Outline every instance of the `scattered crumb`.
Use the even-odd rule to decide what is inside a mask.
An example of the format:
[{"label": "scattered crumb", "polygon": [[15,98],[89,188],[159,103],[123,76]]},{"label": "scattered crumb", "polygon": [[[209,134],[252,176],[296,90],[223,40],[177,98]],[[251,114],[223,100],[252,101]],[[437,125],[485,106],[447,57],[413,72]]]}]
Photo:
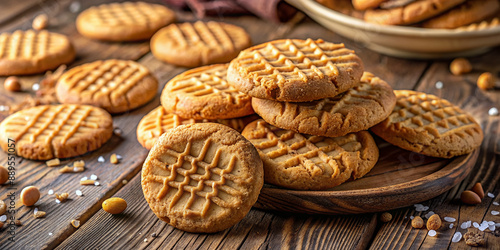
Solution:
[{"label": "scattered crumb", "polygon": [[66,201],[69,196],[69,194],[68,193],[64,193],[60,194],[60,195],[56,193],[55,195],[57,200],[61,202],[62,202]]},{"label": "scattered crumb", "polygon": [[483,234],[478,232],[479,231],[468,230],[467,233],[465,233],[463,237],[464,237],[466,244],[470,246],[482,246],[486,243],[485,242]]},{"label": "scattered crumb", "polygon": [[82,181],[81,179],[80,184],[81,185],[95,185],[95,180],[84,180]]},{"label": "scattered crumb", "polygon": [[41,14],[37,16],[33,19],[32,26],[32,28],[39,31],[45,29],[48,25],[49,20],[47,15],[45,14]]},{"label": "scattered crumb", "polygon": [[72,221],[71,219],[71,225],[76,228],[79,228],[80,224],[80,221],[78,220],[73,219]]},{"label": "scattered crumb", "polygon": [[36,211],[38,212],[34,213],[34,217],[37,218],[41,218],[45,217],[46,213],[47,212],[41,211]]},{"label": "scattered crumb", "polygon": [[392,214],[388,213],[389,212],[385,212],[380,215],[380,220],[385,223],[391,221],[392,219]]},{"label": "scattered crumb", "polygon": [[123,178],[122,183],[124,185],[128,183],[128,180],[124,179]]},{"label": "scattered crumb", "polygon": [[14,221],[16,226],[22,226],[22,222],[19,220],[17,219]]},{"label": "scattered crumb", "polygon": [[424,222],[422,218],[419,216],[417,216],[413,218],[411,222],[412,227],[418,229],[423,227],[424,226]]},{"label": "scattered crumb", "polygon": [[117,164],[118,163],[118,159],[116,154],[112,154],[110,158],[110,162],[113,164]]},{"label": "scattered crumb", "polygon": [[60,159],[56,158],[48,161],[46,161],[46,165],[50,167],[60,166],[59,165],[61,164]]}]

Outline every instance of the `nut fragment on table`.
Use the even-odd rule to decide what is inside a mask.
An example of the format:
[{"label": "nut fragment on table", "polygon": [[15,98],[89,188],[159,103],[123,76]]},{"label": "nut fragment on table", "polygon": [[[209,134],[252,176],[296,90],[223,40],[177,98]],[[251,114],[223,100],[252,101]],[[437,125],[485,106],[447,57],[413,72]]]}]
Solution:
[{"label": "nut fragment on table", "polygon": [[467,234],[466,232],[463,236],[465,240],[465,243],[470,246],[483,246],[485,243],[484,235],[481,233],[476,229],[468,229]]},{"label": "nut fragment on table", "polygon": [[463,191],[460,198],[463,203],[472,205],[479,204],[481,203],[481,199],[475,192],[468,190],[464,190],[466,191]]},{"label": "nut fragment on table", "polygon": [[116,154],[112,154],[110,158],[110,162],[113,164],[117,164],[118,163],[118,159]]},{"label": "nut fragment on table", "polygon": [[52,167],[59,166],[61,163],[60,159],[56,158],[54,159],[52,159],[48,161],[46,161],[46,165],[49,167]]},{"label": "nut fragment on table", "polygon": [[0,185],[6,183],[8,181],[9,175],[8,171],[4,166],[0,165]]},{"label": "nut fragment on table", "polygon": [[4,88],[9,91],[13,92],[17,92],[21,90],[21,86],[19,78],[14,76],[10,76],[6,78],[4,82]]},{"label": "nut fragment on table", "polygon": [[411,223],[412,227],[418,229],[422,228],[424,226],[424,222],[422,218],[419,216],[415,216],[417,217],[414,217]]},{"label": "nut fragment on table", "polygon": [[491,89],[495,87],[495,80],[493,76],[490,72],[484,72],[478,77],[477,81],[477,85],[480,89],[485,90]]},{"label": "nut fragment on table", "polygon": [[385,212],[381,214],[380,219],[381,221],[385,223],[391,221],[392,219],[392,214],[388,213],[389,212]]},{"label": "nut fragment on table", "polygon": [[117,197],[113,197],[106,200],[102,203],[102,206],[103,210],[109,213],[114,214],[118,214],[122,212],[126,209],[127,205],[126,201],[124,199]]},{"label": "nut fragment on table", "polygon": [[57,193],[55,194],[57,201],[58,199],[61,203],[62,202],[66,201],[69,196],[69,194],[67,193],[63,193],[59,194]]},{"label": "nut fragment on table", "polygon": [[48,25],[48,16],[45,14],[41,14],[37,16],[36,16],[33,21],[32,24],[32,28],[36,30],[41,30],[45,29]]},{"label": "nut fragment on table", "polygon": [[438,214],[433,214],[428,220],[426,226],[428,230],[437,230],[441,227],[442,223],[442,222]]},{"label": "nut fragment on table", "polygon": [[2,200],[0,200],[0,215],[2,215],[6,213],[7,209],[7,207],[4,201]]},{"label": "nut fragment on table", "polygon": [[472,71],[472,66],[468,60],[464,58],[457,58],[453,60],[450,65],[450,70],[453,75],[461,75],[465,73],[468,73]]},{"label": "nut fragment on table", "polygon": [[485,195],[484,191],[482,187],[481,182],[480,184],[479,182],[475,184],[471,190],[472,191],[478,195],[480,199],[483,199]]},{"label": "nut fragment on table", "polygon": [[46,213],[47,212],[41,211],[37,211],[34,213],[34,217],[37,218],[41,218],[45,217]]},{"label": "nut fragment on table", "polygon": [[25,187],[21,192],[20,198],[22,203],[27,206],[32,206],[38,201],[40,197],[40,193],[37,187],[33,186],[27,186],[29,187]]},{"label": "nut fragment on table", "polygon": [[80,185],[95,185],[95,180],[92,180],[88,179],[86,180],[82,180],[80,181]]}]

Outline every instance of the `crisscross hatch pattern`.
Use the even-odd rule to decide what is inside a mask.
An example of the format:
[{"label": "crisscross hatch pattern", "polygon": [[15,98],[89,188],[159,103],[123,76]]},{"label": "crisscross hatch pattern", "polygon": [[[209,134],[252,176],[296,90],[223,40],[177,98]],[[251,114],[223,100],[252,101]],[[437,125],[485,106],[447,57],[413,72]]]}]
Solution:
[{"label": "crisscross hatch pattern", "polygon": [[99,102],[103,102],[102,97],[106,95],[110,104],[113,100],[113,96],[125,96],[128,91],[140,84],[143,79],[150,76],[150,72],[145,68],[139,64],[131,61],[109,60],[104,61],[98,61],[87,65],[83,65],[75,68],[71,71],[66,73],[61,80],[65,82],[65,88],[68,88],[68,92],[73,92],[80,96],[84,101],[93,100]]},{"label": "crisscross hatch pattern", "polygon": [[343,44],[324,43],[309,39],[305,40],[287,39],[268,42],[266,46],[258,46],[240,53],[238,60],[241,66],[246,68],[246,72],[253,77],[255,83],[275,82],[277,84],[282,84],[286,81],[307,81],[311,79],[315,79],[328,78],[339,75],[339,68],[346,68],[357,67],[358,62],[357,57],[352,50],[346,49]]},{"label": "crisscross hatch pattern", "polygon": [[347,169],[341,162],[341,158],[340,154],[343,152],[354,152],[362,150],[362,145],[357,139],[356,134],[349,134],[345,136],[337,137],[333,138],[308,135],[297,133],[291,131],[278,128],[259,120],[256,130],[249,139],[254,145],[258,149],[266,155],[273,161],[282,165],[286,168],[301,168],[312,176],[317,175],[326,175],[333,179]]},{"label": "crisscross hatch pattern", "polygon": [[471,135],[480,133],[479,128],[472,117],[456,106],[443,99],[441,99],[435,96],[411,91],[396,91],[397,102],[393,112],[389,117],[389,121],[398,129],[405,127],[421,131],[427,131],[432,135],[437,138],[446,136],[451,133],[455,133],[463,139],[467,134]]},{"label": "crisscross hatch pattern", "polygon": [[59,52],[61,44],[67,41],[61,35],[50,33],[45,30],[38,32],[32,30],[24,31],[19,30],[12,33],[4,33],[0,34],[0,59],[16,59],[20,58],[27,59],[40,58],[45,57],[50,54]]},{"label": "crisscross hatch pattern", "polygon": [[236,89],[229,85],[226,78],[228,64],[224,64],[222,65],[203,67],[198,70],[192,70],[178,76],[167,86],[170,92],[175,95],[177,93],[197,98],[204,97],[208,98],[218,96],[228,100],[231,103],[239,103],[243,99],[247,100],[249,97]]},{"label": "crisscross hatch pattern", "polygon": [[165,17],[165,15],[169,13],[164,13],[162,8],[155,8],[155,5],[148,4],[143,2],[127,2],[123,3],[119,3],[103,4],[98,6],[92,7],[87,13],[86,19],[87,21],[97,25],[134,25],[149,26]]},{"label": "crisscross hatch pattern", "polygon": [[[223,159],[224,155],[223,149],[211,141],[211,139],[206,139],[203,143],[201,150],[197,155],[193,155],[192,149],[193,141],[189,140],[185,146],[184,151],[178,152],[171,149],[167,149],[165,155],[160,159],[152,159],[151,163],[152,167],[160,169],[164,173],[168,173],[164,176],[156,175],[152,174],[145,177],[145,181],[150,181],[162,184],[162,187],[156,196],[156,200],[169,199],[168,212],[174,209],[182,212],[183,216],[197,216],[206,217],[211,206],[217,206],[223,208],[234,208],[239,206],[244,194],[233,184],[241,181],[235,172],[236,166],[238,160],[236,156],[232,155],[229,159]],[[183,204],[181,207],[174,208],[179,204]]]}]

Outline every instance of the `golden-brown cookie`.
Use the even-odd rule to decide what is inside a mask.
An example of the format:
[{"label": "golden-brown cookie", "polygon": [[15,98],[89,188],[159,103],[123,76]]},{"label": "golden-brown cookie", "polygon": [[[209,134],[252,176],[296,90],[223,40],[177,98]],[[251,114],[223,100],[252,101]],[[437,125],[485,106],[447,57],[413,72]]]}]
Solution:
[{"label": "golden-brown cookie", "polygon": [[58,100],[62,103],[87,104],[97,106],[105,109],[111,113],[118,113],[127,111],[138,107],[153,99],[157,92],[158,87],[158,83],[155,77],[142,65],[133,61],[113,60],[98,61],[78,66],[64,73],[58,81],[56,88],[56,93]]},{"label": "golden-brown cookie", "polygon": [[334,96],[358,85],[363,71],[363,65],[361,59],[351,50],[345,48],[343,44],[336,44],[319,40],[284,39],[272,41],[252,47],[241,52],[238,57],[231,61],[228,71],[228,82],[234,86],[240,91],[253,97],[281,101],[306,102]]},{"label": "golden-brown cookie", "polygon": [[280,102],[269,100],[253,98],[252,103],[254,110],[258,114],[265,120],[275,126],[301,133],[313,135],[333,137],[342,136],[352,132],[356,132],[367,129],[384,120],[392,111],[396,102],[396,98],[391,87],[384,81],[370,73],[366,72],[361,79],[360,85],[349,90],[332,98],[326,98],[311,102],[291,103],[293,102]]},{"label": "golden-brown cookie", "polygon": [[30,108],[19,111],[5,118],[0,125],[0,145],[4,151],[8,152],[10,145],[15,145],[16,154],[25,158],[37,160],[46,160],[54,158],[68,158],[84,154],[97,149],[111,137],[113,128],[113,122],[111,117],[106,111],[96,107],[84,105],[44,105]]},{"label": "golden-brown cookie", "polygon": [[352,4],[356,10],[363,10],[376,8],[383,2],[388,0],[352,0]]},{"label": "golden-brown cookie", "polygon": [[371,135],[366,131],[362,131],[335,138],[314,136],[297,133],[292,131],[278,128],[267,123],[263,120],[258,120],[251,123],[243,130],[242,135],[255,145],[264,164],[264,175],[266,183],[293,189],[306,190],[318,190],[327,189],[341,184],[351,178],[356,179],[360,178],[370,171],[375,165],[378,159],[379,151]]},{"label": "golden-brown cookie", "polygon": [[480,21],[495,14],[500,8],[500,4],[498,0],[469,0],[464,3],[455,7],[444,13],[436,17],[430,19],[422,23],[422,27],[426,28],[445,29],[450,29],[457,28],[463,26],[468,25],[475,22]]},{"label": "golden-brown cookie", "polygon": [[69,63],[73,61],[75,57],[75,51],[67,36],[60,34],[49,32],[45,30],[39,31],[30,30],[24,31],[18,30],[12,33],[4,33],[0,34],[0,75],[6,76],[11,75],[21,75],[41,73],[49,70],[54,69],[63,64]]},{"label": "golden-brown cookie", "polygon": [[244,218],[256,201],[263,185],[263,171],[262,162],[254,146],[236,131],[224,125],[213,123],[198,123],[180,126],[167,132],[160,137],[151,150],[143,166],[141,180],[144,196],[153,212],[160,218],[176,228],[190,232],[215,232],[223,230],[232,226]]},{"label": "golden-brown cookie", "polygon": [[163,89],[161,97],[161,103],[167,112],[174,113],[184,118],[203,119],[225,119],[246,116],[254,113],[251,104],[251,97],[245,94],[240,92],[226,82],[227,70],[228,64],[216,64],[192,69],[178,75],[169,81]]},{"label": "golden-brown cookie", "polygon": [[239,132],[241,132],[247,124],[259,118],[257,115],[253,115],[239,118],[229,119],[203,120],[185,119],[175,114],[169,113],[161,106],[159,106],[151,111],[141,119],[138,125],[136,133],[139,143],[146,149],[151,149],[156,141],[161,135],[169,130],[182,125],[207,122],[219,123],[232,128]]},{"label": "golden-brown cookie", "polygon": [[399,25],[410,24],[418,22],[437,15],[447,10],[464,2],[466,0],[419,0],[404,6],[388,9],[382,9],[366,10],[364,17],[364,20],[368,22],[387,25]]},{"label": "golden-brown cookie", "polygon": [[110,41],[133,41],[149,39],[159,29],[175,21],[175,13],[166,7],[161,5],[141,2],[124,2],[122,3],[110,3],[92,7],[79,14],[76,21],[76,26],[79,33],[89,38]]},{"label": "golden-brown cookie", "polygon": [[211,64],[228,62],[239,54],[241,50],[251,45],[250,35],[242,28],[237,26],[225,23],[212,21],[206,22],[198,21],[193,23],[172,24],[158,31],[151,39],[151,51],[156,58],[165,62],[180,66],[189,67],[194,67]]},{"label": "golden-brown cookie", "polygon": [[469,153],[481,145],[483,138],[483,133],[480,127],[473,118],[458,107],[445,100],[432,95],[420,92],[405,90],[396,90],[397,103],[391,115],[385,120],[371,129],[376,134],[388,142],[404,149],[431,156],[436,157],[448,158]]}]

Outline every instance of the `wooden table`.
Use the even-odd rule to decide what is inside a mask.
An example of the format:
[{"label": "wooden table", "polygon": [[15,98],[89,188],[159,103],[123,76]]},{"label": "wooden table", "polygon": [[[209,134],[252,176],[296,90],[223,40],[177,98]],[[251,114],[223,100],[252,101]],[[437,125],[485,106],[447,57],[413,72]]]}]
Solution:
[{"label": "wooden table", "polygon": [[[448,70],[449,60],[421,61],[401,59],[385,56],[369,50],[358,44],[337,35],[307,18],[296,18],[285,24],[270,24],[253,16],[233,17],[221,16],[215,19],[242,26],[251,34],[254,44],[280,38],[321,38],[325,40],[344,43],[355,51],[364,61],[366,70],[374,73],[387,81],[395,89],[415,89],[443,97],[469,111],[480,123],[485,133],[485,138],[472,173],[461,183],[445,193],[422,203],[438,214],[459,219],[453,228],[440,230],[437,237],[427,236],[427,229],[415,229],[411,227],[410,216],[425,215],[427,212],[416,212],[414,206],[389,211],[394,218],[386,224],[379,221],[379,213],[336,216],[295,214],[252,209],[245,219],[225,231],[213,234],[194,234],[177,230],[160,220],[152,213],[143,197],[140,181],[140,170],[147,153],[136,140],[136,126],[142,116],[159,104],[159,95],[147,105],[127,113],[114,116],[114,124],[124,132],[121,136],[115,136],[99,150],[68,161],[83,159],[87,164],[86,172],[73,174],[60,174],[57,169],[47,167],[44,162],[40,162],[16,158],[15,186],[4,186],[0,188],[0,198],[7,202],[9,192],[15,191],[17,202],[22,188],[29,185],[35,185],[40,189],[42,196],[36,207],[48,213],[45,219],[33,219],[33,208],[17,205],[14,216],[23,223],[12,231],[6,225],[0,231],[0,249],[77,248],[120,249],[159,248],[194,249],[275,248],[372,249],[417,249],[470,248],[463,242],[451,243],[452,236],[457,231],[465,232],[456,226],[467,220],[480,222],[484,220],[500,222],[500,217],[490,214],[492,210],[500,210],[500,206],[493,205],[493,201],[500,202],[500,196],[485,198],[480,205],[472,206],[460,204],[459,198],[462,191],[471,188],[474,183],[481,182],[485,190],[496,195],[500,193],[499,179],[500,145],[500,116],[488,116],[489,107],[500,106],[500,93],[496,90],[486,92],[477,88],[475,83],[479,74],[485,71],[493,72],[498,78],[500,71],[500,48],[495,48],[486,54],[470,58],[475,71],[465,76],[452,76]],[[0,4],[0,32],[29,28],[34,16],[45,12],[50,18],[49,30],[65,34],[71,38],[77,50],[77,59],[69,67],[96,60],[112,58],[136,60],[150,69],[163,85],[174,76],[186,70],[156,60],[150,52],[148,42],[128,43],[110,43],[94,41],[83,37],[76,32],[74,21],[79,11],[105,1],[99,0],[76,1],[72,0],[3,0]],[[0,88],[0,105],[9,105],[20,101],[28,95],[34,95],[30,85],[41,80],[42,75],[22,77],[24,93],[12,93]],[[101,209],[102,201],[112,196],[123,197],[129,204],[124,214],[112,216]],[[500,249],[499,229],[492,233],[486,233],[487,247],[491,249]],[[70,200],[58,205],[48,193],[51,188],[55,192],[70,192]],[[96,174],[101,185],[94,187],[78,185],[81,177]],[[109,157],[113,152],[124,156],[119,165],[109,164]],[[178,12],[178,21],[195,21],[191,13]],[[69,224],[72,219],[79,219],[83,225],[78,230]],[[0,164],[7,165],[7,155],[0,152]],[[9,240],[10,232],[15,232],[15,243]],[[107,158],[105,163],[97,162],[99,155]],[[442,90],[435,87],[437,80],[443,83]],[[75,190],[81,190],[85,196],[75,196]],[[0,120],[6,117],[7,112],[1,112]]]}]

